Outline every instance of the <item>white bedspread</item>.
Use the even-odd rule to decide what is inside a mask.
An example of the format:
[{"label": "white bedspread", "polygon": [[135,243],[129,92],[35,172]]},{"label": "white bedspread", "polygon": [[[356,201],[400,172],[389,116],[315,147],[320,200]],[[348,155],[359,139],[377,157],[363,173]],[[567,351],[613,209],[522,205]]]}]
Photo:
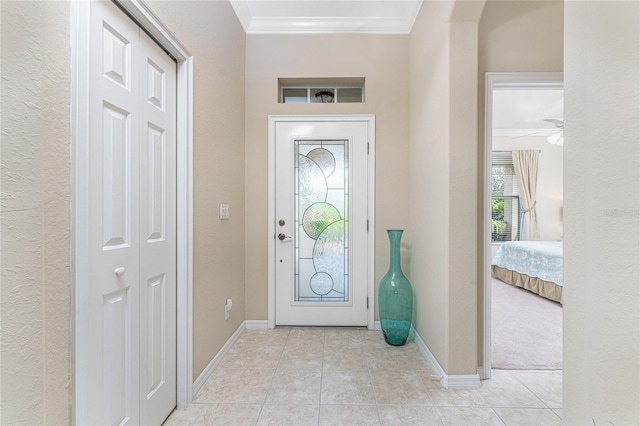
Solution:
[{"label": "white bedspread", "polygon": [[492,260],[492,264],[507,269],[555,283],[561,287],[563,284],[563,249],[562,242],[548,241],[514,241],[502,243]]}]

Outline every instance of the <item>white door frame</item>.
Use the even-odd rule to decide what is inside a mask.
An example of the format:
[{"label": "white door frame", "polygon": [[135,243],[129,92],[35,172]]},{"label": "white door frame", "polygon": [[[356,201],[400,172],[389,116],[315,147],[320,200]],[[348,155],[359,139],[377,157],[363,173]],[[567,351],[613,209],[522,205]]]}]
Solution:
[{"label": "white door frame", "polygon": [[484,218],[482,234],[483,238],[483,316],[482,325],[483,333],[482,344],[483,362],[479,369],[480,379],[491,379],[491,297],[492,293],[491,278],[491,261],[492,257],[491,234],[491,190],[491,172],[493,129],[493,91],[498,88],[527,89],[563,88],[563,72],[487,72],[485,76],[485,113],[484,164],[483,168],[484,178],[484,189],[483,204]]},{"label": "white door frame", "polygon": [[[177,200],[177,337],[177,409],[185,409],[191,401],[193,388],[192,347],[192,328],[193,226],[192,216],[193,206],[192,148],[193,142],[193,57],[173,34],[145,4],[138,0],[117,0],[116,4],[122,9],[166,51],[177,61]],[[87,323],[82,320],[87,314],[87,289],[80,284],[88,282],[88,181],[89,105],[90,1],[73,1],[71,5],[71,163],[72,230],[71,243],[72,304],[74,311],[71,321],[72,335],[72,409],[73,423],[77,423],[77,418],[88,418],[83,413],[87,406],[86,366],[81,355],[87,344]]]},{"label": "white door frame", "polygon": [[354,114],[350,115],[269,115],[268,120],[268,232],[267,236],[268,246],[268,328],[275,328],[276,295],[275,256],[275,206],[276,202],[275,193],[275,156],[276,122],[366,122],[367,126],[369,153],[367,162],[368,168],[367,178],[368,182],[367,206],[369,225],[369,231],[367,237],[367,293],[369,301],[367,316],[367,325],[369,329],[374,329],[374,308],[375,304],[374,279],[375,205],[375,115],[367,114]]}]

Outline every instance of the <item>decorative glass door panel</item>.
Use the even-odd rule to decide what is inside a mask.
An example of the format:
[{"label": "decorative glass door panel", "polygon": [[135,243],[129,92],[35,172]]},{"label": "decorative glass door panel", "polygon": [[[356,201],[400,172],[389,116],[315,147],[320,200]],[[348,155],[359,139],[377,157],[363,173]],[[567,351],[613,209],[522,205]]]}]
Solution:
[{"label": "decorative glass door panel", "polygon": [[274,195],[274,222],[269,225],[273,228],[272,265],[275,293],[275,325],[361,326],[367,324],[368,266],[368,163],[367,146],[368,124],[362,121],[278,121],[275,125],[275,149],[273,153],[274,180],[271,189]]},{"label": "decorative glass door panel", "polygon": [[349,189],[349,151],[348,140],[296,140],[294,146],[294,191],[295,221],[294,233],[295,249],[295,291],[294,301],[299,302],[350,302],[349,279]]}]

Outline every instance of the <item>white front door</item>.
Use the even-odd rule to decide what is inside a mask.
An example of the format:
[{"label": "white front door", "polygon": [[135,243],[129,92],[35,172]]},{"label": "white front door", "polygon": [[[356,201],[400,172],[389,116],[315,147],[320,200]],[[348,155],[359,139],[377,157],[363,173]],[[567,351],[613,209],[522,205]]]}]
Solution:
[{"label": "white front door", "polygon": [[275,324],[280,325],[305,325],[360,326],[367,325],[368,241],[368,163],[367,159],[368,125],[365,121],[311,122],[275,122],[275,282],[276,301]]},{"label": "white front door", "polygon": [[89,334],[88,348],[78,348],[79,363],[86,366],[87,381],[86,418],[75,419],[80,424],[161,424],[176,405],[176,64],[132,21],[111,2],[94,1],[90,9],[91,24],[90,55],[88,170],[89,181],[88,206],[88,260],[89,282],[76,284],[88,287],[87,317],[78,317],[77,321],[84,322]]}]

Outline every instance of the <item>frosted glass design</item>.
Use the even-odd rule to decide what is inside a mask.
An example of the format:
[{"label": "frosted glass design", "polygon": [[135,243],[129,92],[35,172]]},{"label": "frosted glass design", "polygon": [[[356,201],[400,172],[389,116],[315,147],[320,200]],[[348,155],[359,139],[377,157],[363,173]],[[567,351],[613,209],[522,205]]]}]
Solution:
[{"label": "frosted glass design", "polygon": [[316,241],[329,225],[340,220],[341,218],[339,211],[332,205],[328,203],[317,203],[309,206],[302,218],[303,222],[303,227],[307,235]]},{"label": "frosted glass design", "polygon": [[348,140],[337,141],[295,141],[295,188],[294,201],[296,209],[295,226],[295,300],[299,302],[349,302],[348,271],[348,243],[349,239],[348,222]]}]

